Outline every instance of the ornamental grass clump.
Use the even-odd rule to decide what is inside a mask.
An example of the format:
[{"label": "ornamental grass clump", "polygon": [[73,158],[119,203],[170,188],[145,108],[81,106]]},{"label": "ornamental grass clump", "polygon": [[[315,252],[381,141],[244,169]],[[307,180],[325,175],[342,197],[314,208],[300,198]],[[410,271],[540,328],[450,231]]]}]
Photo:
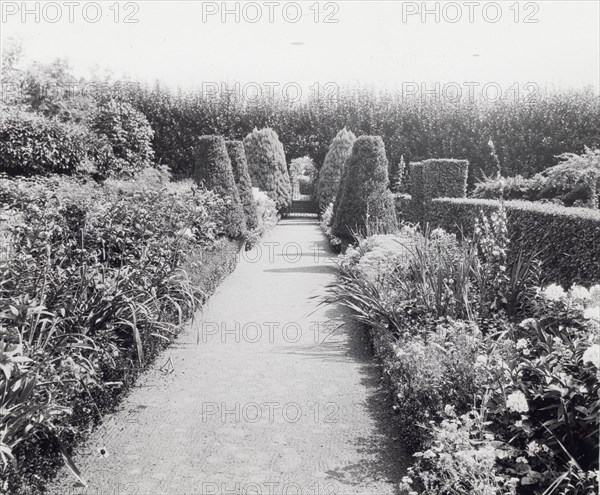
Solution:
[{"label": "ornamental grass clump", "polygon": [[283,146],[276,132],[270,128],[259,129],[255,128],[252,132],[247,135],[243,141],[247,159],[249,172],[254,187],[258,187],[261,191],[265,191],[276,203],[278,211],[281,215],[287,214],[292,204],[292,188]]},{"label": "ornamental grass clump", "polygon": [[357,234],[362,236],[378,233],[389,233],[397,229],[397,224],[394,201],[391,191],[389,191],[388,162],[383,141],[380,136],[361,136],[354,143],[351,154],[346,164],[347,170],[342,188],[340,201],[337,211],[334,205],[334,217],[332,233],[336,236],[346,240],[352,240]]}]

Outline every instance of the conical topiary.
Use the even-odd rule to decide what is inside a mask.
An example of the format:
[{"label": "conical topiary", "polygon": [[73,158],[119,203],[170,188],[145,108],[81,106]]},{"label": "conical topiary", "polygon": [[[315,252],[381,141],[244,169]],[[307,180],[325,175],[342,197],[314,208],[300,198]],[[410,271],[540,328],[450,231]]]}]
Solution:
[{"label": "conical topiary", "polygon": [[235,182],[237,186],[241,201],[244,210],[247,228],[251,230],[255,229],[258,225],[256,206],[252,191],[252,184],[248,169],[244,146],[242,141],[226,141],[227,152],[230,159]]},{"label": "conical topiary", "polygon": [[255,128],[244,140],[244,144],[248,165],[249,172],[253,185],[266,192],[269,197],[275,201],[278,211],[283,215],[287,214],[292,205],[292,189],[283,146],[274,130],[270,128],[266,128],[259,130]]},{"label": "conical topiary", "polygon": [[227,236],[234,238],[244,235],[246,231],[246,223],[239,193],[236,185],[230,160],[227,152],[224,137],[216,135],[209,135],[198,138],[193,148],[194,163],[193,168],[193,175],[196,183],[216,192],[221,196],[229,198],[230,203],[225,221]]},{"label": "conical topiary", "polygon": [[378,136],[361,136],[354,143],[351,154],[346,163],[346,175],[337,210],[334,209],[334,218],[332,232],[335,236],[348,240],[352,239],[354,234],[368,235],[376,233],[386,233],[394,231],[397,227],[397,223],[393,196],[389,188],[388,163],[382,138]]},{"label": "conical topiary", "polygon": [[345,163],[351,152],[356,136],[345,128],[344,128],[337,133],[330,146],[326,155],[320,172],[317,191],[318,203],[320,211],[324,211],[331,202],[334,201],[338,192]]}]

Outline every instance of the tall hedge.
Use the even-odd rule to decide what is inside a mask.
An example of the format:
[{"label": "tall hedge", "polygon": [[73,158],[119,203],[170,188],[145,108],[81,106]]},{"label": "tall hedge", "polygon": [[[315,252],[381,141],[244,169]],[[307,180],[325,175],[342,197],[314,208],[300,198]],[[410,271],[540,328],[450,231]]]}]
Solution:
[{"label": "tall hedge", "polygon": [[274,130],[270,128],[255,129],[245,137],[243,141],[248,163],[249,172],[253,185],[266,192],[269,197],[275,201],[279,213],[285,215],[291,207],[292,201],[292,188],[283,146]]},{"label": "tall hedge", "polygon": [[[511,239],[511,253],[514,257],[520,247],[526,256],[539,252],[545,283],[559,283],[566,287],[574,283],[590,285],[600,282],[600,211],[584,208],[575,208],[524,201],[505,201],[508,233]],[[428,210],[428,222],[433,226],[438,226],[450,231],[472,233],[475,219],[483,212],[489,213],[500,208],[500,200],[439,198],[432,200]]]},{"label": "tall hedge", "polygon": [[251,230],[256,228],[258,224],[258,220],[255,202],[252,191],[252,185],[249,173],[244,147],[242,141],[226,141],[226,145],[228,154],[231,164],[235,182],[237,186],[241,201],[244,210],[247,228]]},{"label": "tall hedge", "polygon": [[320,211],[324,211],[331,202],[335,200],[340,185],[343,169],[346,161],[351,152],[353,144],[356,139],[355,135],[344,127],[337,134],[330,145],[320,172],[317,190],[318,203]]},{"label": "tall hedge", "polygon": [[360,234],[385,233],[397,229],[397,223],[393,196],[389,189],[388,164],[383,141],[380,136],[361,136],[354,143],[351,154],[346,164],[347,170],[342,193],[337,211],[334,211],[334,218],[332,232],[335,236],[348,240],[352,239],[354,233]]},{"label": "tall hedge", "polygon": [[86,157],[86,132],[78,127],[44,118],[35,114],[23,112],[9,114],[0,118],[0,172],[4,172],[10,175],[22,175],[27,176],[57,173],[66,174],[73,174],[83,164]]},{"label": "tall hedge", "polygon": [[224,137],[215,135],[207,135],[198,138],[193,148],[194,164],[194,179],[197,184],[205,187],[225,197],[230,198],[231,203],[225,223],[227,229],[226,234],[230,237],[234,238],[242,236],[246,231],[246,223],[239,193],[235,181],[231,163],[228,155]]}]

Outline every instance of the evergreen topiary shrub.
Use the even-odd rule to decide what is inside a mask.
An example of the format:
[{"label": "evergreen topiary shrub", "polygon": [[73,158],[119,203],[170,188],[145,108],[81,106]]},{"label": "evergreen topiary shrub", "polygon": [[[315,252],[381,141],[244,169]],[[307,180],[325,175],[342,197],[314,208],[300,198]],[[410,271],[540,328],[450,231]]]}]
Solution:
[{"label": "evergreen topiary shrub", "polygon": [[393,196],[389,188],[388,163],[382,138],[378,136],[361,136],[354,143],[351,154],[346,164],[347,170],[342,193],[337,210],[334,214],[332,234],[346,240],[351,240],[355,234],[368,235],[379,233],[388,233],[397,229],[397,223]]},{"label": "evergreen topiary shrub", "polygon": [[249,174],[243,142],[241,141],[226,141],[226,145],[228,154],[231,164],[235,182],[237,187],[242,205],[244,210],[247,228],[253,230],[257,228],[258,224],[258,220],[256,207],[256,203],[253,196],[251,179]]},{"label": "evergreen topiary shrub", "polygon": [[247,135],[243,142],[247,159],[249,172],[253,185],[266,192],[276,203],[278,212],[283,215],[287,214],[292,205],[292,188],[286,162],[283,145],[279,140],[277,133],[271,128],[255,129]]},{"label": "evergreen topiary shrub", "polygon": [[236,185],[232,168],[224,138],[216,135],[209,135],[198,138],[193,148],[194,156],[194,179],[197,184],[215,192],[221,196],[229,198],[230,205],[225,222],[227,229],[226,233],[229,237],[236,238],[240,237],[246,233],[246,224],[240,196]]},{"label": "evergreen topiary shrub", "polygon": [[338,192],[340,186],[343,170],[347,159],[351,153],[353,144],[356,139],[355,135],[344,127],[337,134],[330,145],[321,169],[317,189],[318,205],[321,212],[325,210],[330,203],[334,201]]},{"label": "evergreen topiary shrub", "polygon": [[86,159],[87,133],[79,127],[44,118],[35,114],[25,112],[11,113],[0,119],[0,172],[4,172],[10,175],[20,175],[27,176],[57,173],[66,174],[74,174]]}]

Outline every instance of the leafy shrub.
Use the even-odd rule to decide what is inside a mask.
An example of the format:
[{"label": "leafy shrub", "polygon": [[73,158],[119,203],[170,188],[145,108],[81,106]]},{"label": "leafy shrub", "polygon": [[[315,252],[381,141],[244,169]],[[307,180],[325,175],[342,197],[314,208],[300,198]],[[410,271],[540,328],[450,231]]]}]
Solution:
[{"label": "leafy shrub", "polygon": [[540,191],[546,183],[538,177],[525,179],[521,175],[514,177],[502,177],[486,178],[482,181],[477,183],[471,197],[481,199],[498,199],[503,198],[507,200],[528,200],[532,201],[536,199]]},{"label": "leafy shrub", "polygon": [[253,185],[268,194],[276,203],[279,214],[286,215],[292,203],[292,190],[283,147],[276,132],[270,128],[259,129],[255,129],[244,138],[244,146],[248,162],[248,166]]},{"label": "leafy shrub", "polygon": [[[579,208],[568,208],[556,205],[519,201],[508,201],[504,203],[507,212],[508,222],[507,226],[511,244],[528,257],[535,255],[541,259],[543,280],[569,286],[574,283],[590,284],[600,280],[600,253],[596,248],[600,240],[600,213],[594,210]],[[432,200],[429,211],[428,222],[433,226],[438,226],[450,231],[463,231],[466,235],[473,232],[475,221],[481,210],[488,214],[500,208],[500,202],[492,200],[439,198]],[[518,253],[513,249],[510,256],[513,260]]]},{"label": "leafy shrub", "polygon": [[113,100],[109,100],[99,106],[90,119],[90,126],[99,138],[94,145],[96,149],[95,160],[99,173],[105,177],[130,177],[141,170],[151,166],[154,158],[154,152],[152,146],[152,140],[154,133],[146,117],[129,103]]},{"label": "leafy shrub", "polygon": [[565,206],[582,206],[597,208],[600,195],[600,149],[593,150],[586,147],[585,152],[581,155],[570,153],[561,154],[557,158],[563,161],[557,165],[549,168],[538,175],[545,178],[544,188],[537,194],[541,198],[559,198]]},{"label": "leafy shrub", "polygon": [[491,199],[498,199],[502,197],[506,199],[521,199],[533,201],[540,200],[549,200],[567,206],[579,206],[593,208],[597,208],[600,188],[600,150],[592,150],[586,147],[585,152],[581,155],[567,153],[557,156],[562,162],[539,173],[527,180],[520,176],[508,178],[485,179],[477,184],[472,196],[476,198]]},{"label": "leafy shrub", "polygon": [[229,199],[228,216],[226,223],[229,237],[240,237],[246,232],[246,225],[240,197],[235,181],[231,163],[227,151],[224,137],[212,135],[198,138],[194,151],[195,160],[194,177],[196,183]]},{"label": "leafy shrub", "polygon": [[343,171],[347,158],[350,156],[353,144],[356,139],[355,135],[344,127],[343,129],[339,131],[331,143],[320,171],[318,184],[317,188],[318,192],[318,202],[320,211],[323,211],[335,199],[339,189]]},{"label": "leafy shrub", "polygon": [[256,205],[257,221],[257,226],[249,235],[247,242],[246,249],[250,248],[256,244],[270,229],[276,225],[279,219],[278,213],[275,202],[265,193],[257,188],[252,188],[253,199]]},{"label": "leafy shrub", "polygon": [[392,194],[389,190],[388,164],[382,139],[377,136],[361,136],[354,143],[351,154],[346,165],[348,169],[344,182],[342,196],[337,211],[334,206],[334,220],[332,233],[340,238],[351,239],[356,233],[360,234],[380,232],[384,233],[394,230],[397,226],[395,211]]},{"label": "leafy shrub", "polygon": [[86,134],[81,128],[41,117],[37,115],[23,112],[13,112],[0,118],[0,171],[13,175],[22,175],[26,176],[58,173],[71,175],[76,172],[86,159]]},{"label": "leafy shrub", "polygon": [[248,169],[243,143],[240,141],[226,141],[226,145],[228,154],[231,164],[235,181],[243,207],[247,226],[249,230],[255,229],[258,225],[258,221],[255,202],[252,191],[252,185]]}]

